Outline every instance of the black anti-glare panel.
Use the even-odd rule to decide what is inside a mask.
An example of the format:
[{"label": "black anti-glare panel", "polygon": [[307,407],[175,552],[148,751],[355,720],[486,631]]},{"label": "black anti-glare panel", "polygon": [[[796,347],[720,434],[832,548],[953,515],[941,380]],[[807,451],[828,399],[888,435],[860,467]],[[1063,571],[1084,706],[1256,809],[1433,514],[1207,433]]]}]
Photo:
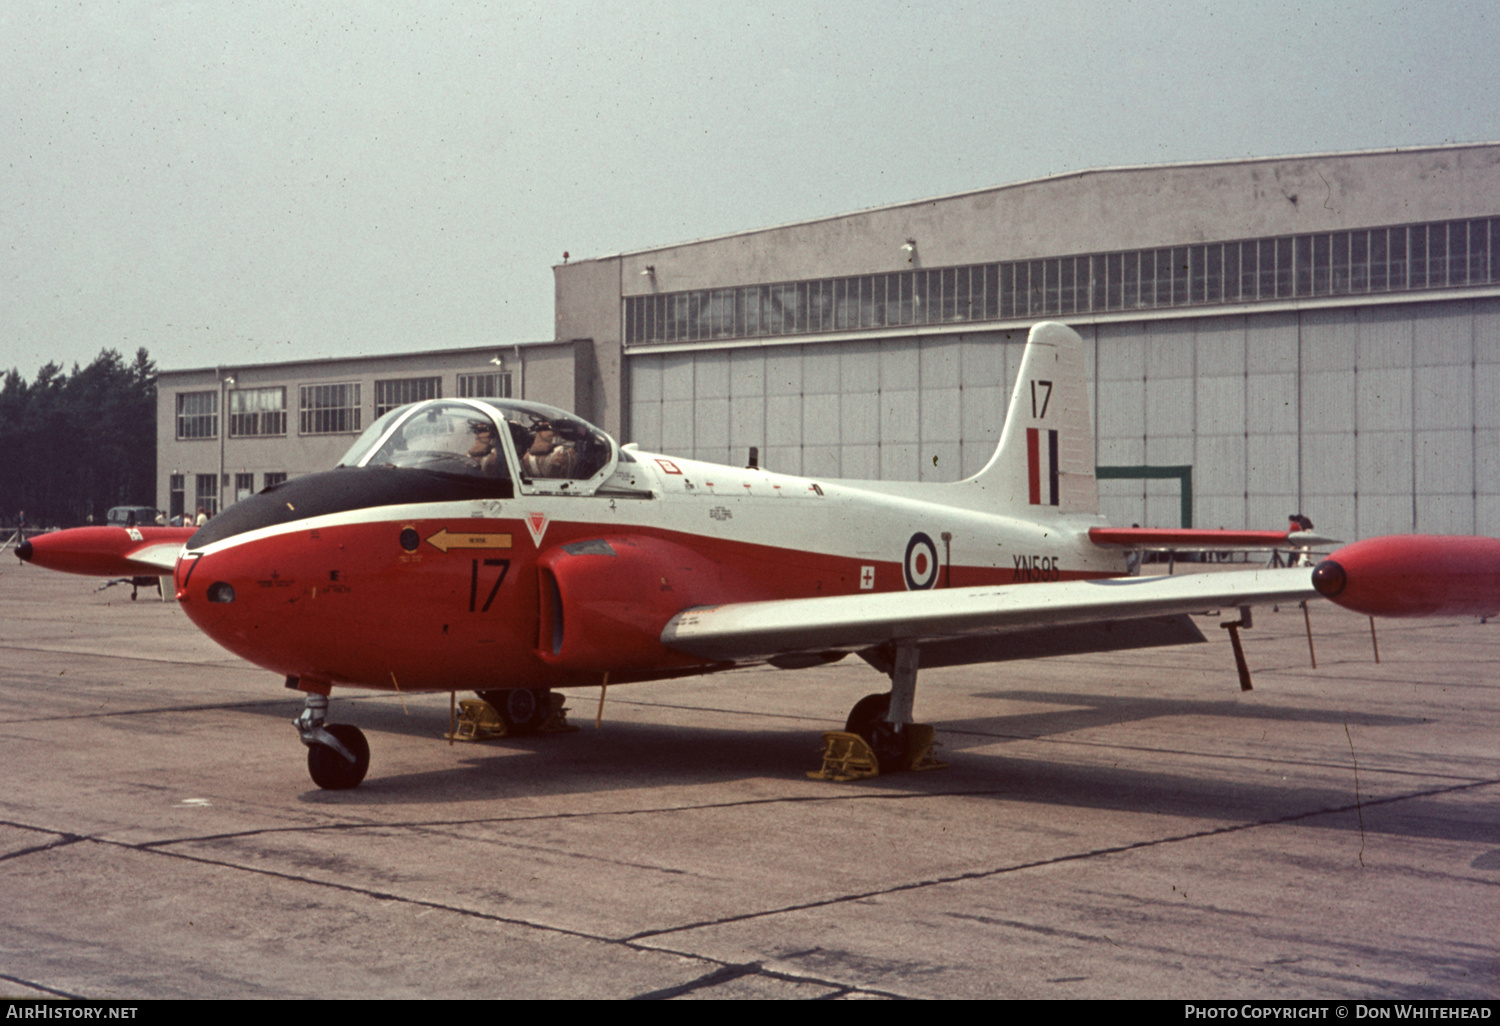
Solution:
[{"label": "black anti-glare panel", "polygon": [[464,501],[513,497],[513,485],[509,479],[447,474],[413,468],[372,467],[364,468],[347,467],[291,479],[239,501],[209,521],[190,538],[187,547],[192,550],[249,531],[312,517],[364,508],[421,503]]}]

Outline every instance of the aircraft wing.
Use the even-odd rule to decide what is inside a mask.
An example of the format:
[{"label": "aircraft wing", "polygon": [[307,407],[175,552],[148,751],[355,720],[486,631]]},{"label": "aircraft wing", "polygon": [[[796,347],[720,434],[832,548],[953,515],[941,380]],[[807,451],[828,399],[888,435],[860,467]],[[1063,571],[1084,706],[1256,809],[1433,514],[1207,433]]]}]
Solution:
[{"label": "aircraft wing", "polygon": [[1309,567],[1166,576],[1020,584],[738,603],[686,610],[669,621],[660,637],[665,646],[701,657],[727,661],[753,661],[798,653],[856,651],[892,642],[925,642],[978,637],[1014,631],[1205,612],[1220,608],[1296,602],[1318,597]]}]

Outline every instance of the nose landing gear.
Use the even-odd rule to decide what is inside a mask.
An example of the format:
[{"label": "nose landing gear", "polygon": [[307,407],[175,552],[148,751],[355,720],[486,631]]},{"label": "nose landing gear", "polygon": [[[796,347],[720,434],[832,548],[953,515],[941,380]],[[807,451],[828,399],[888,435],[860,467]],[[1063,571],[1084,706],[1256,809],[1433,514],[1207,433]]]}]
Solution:
[{"label": "nose landing gear", "polygon": [[325,725],[329,698],[325,695],[309,692],[306,697],[304,710],[293,722],[303,743],[308,746],[308,770],[313,780],[320,788],[332,790],[352,789],[360,784],[368,771],[370,754],[367,741],[362,731],[349,724]]}]

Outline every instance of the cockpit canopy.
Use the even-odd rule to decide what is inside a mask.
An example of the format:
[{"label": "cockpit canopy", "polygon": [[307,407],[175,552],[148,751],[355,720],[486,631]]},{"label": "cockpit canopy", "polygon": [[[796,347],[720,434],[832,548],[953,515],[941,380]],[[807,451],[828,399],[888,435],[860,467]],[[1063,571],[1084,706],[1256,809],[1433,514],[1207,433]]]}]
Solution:
[{"label": "cockpit canopy", "polygon": [[517,480],[522,492],[590,495],[613,472],[618,456],[614,441],[598,428],[566,412],[543,404],[503,399],[434,399],[398,408],[383,415],[366,430],[342,458],[340,466],[410,468],[460,476]]}]

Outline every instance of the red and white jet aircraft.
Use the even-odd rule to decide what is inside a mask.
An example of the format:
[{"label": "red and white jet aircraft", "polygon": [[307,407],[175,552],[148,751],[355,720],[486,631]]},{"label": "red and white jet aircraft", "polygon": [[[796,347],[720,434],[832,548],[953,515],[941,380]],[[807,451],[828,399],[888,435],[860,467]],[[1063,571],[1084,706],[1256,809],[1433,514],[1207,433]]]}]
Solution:
[{"label": "red and white jet aircraft", "polygon": [[594,426],[547,405],[499,399],[436,399],[402,407],[377,419],[333,470],[289,480],[233,505],[196,532],[94,528],[34,538],[21,554],[39,565],[85,573],[140,573],[142,566],[174,571],[177,596],[188,616],[218,643],[307,693],[299,728],[314,781],[325,788],[353,788],[367,773],[369,748],[357,727],[324,722],[332,686],[409,691],[477,690],[516,732],[534,731],[549,714],[551,688],[671,678],[762,662],[792,669],[858,654],[891,678],[891,690],[857,703],[847,723],[888,763],[907,758],[918,668],[1203,640],[1186,613],[1323,597],[1374,616],[1500,613],[1500,540],[1411,536],[1372,539],[1346,547],[1317,566],[1147,578],[1127,576],[1127,553],[1139,547],[1306,547],[1327,539],[1275,531],[1170,531],[1108,528],[1098,514],[1093,437],[1080,337],[1062,324],[1043,323],[1031,332],[997,450],[980,474],[951,485],[829,480],[709,464],[621,447]]}]

